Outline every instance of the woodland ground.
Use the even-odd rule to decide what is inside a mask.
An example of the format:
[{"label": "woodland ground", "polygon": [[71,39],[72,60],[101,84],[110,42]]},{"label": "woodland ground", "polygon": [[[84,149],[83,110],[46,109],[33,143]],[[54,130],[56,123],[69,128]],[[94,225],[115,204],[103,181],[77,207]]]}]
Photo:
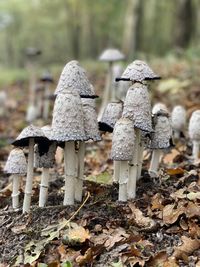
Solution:
[{"label": "woodland ground", "polygon": [[[24,121],[27,99],[26,84],[19,82],[7,87],[9,96],[7,116],[0,119],[0,130],[1,138],[0,161],[1,165],[0,176],[0,266],[65,266],[100,266],[104,267],[139,266],[171,267],[182,266],[200,267],[200,165],[193,165],[190,158],[191,154],[191,144],[186,133],[176,146],[165,151],[161,164],[160,174],[158,179],[151,180],[147,172],[151,152],[146,150],[142,176],[137,185],[137,198],[124,204],[117,202],[118,186],[111,184],[112,170],[112,162],[108,159],[111,145],[111,135],[103,135],[103,140],[97,144],[88,144],[85,162],[86,166],[85,174],[87,179],[84,184],[84,196],[83,203],[78,203],[73,207],[62,207],[63,195],[63,165],[59,164],[52,170],[47,207],[38,209],[38,201],[40,174],[39,169],[35,174],[32,202],[32,209],[30,214],[22,215],[21,210],[15,212],[11,208],[11,184],[8,176],[3,173],[3,167],[11,147],[7,144],[13,140],[25,125]],[[193,110],[200,108],[200,64],[181,61],[164,64],[159,61],[154,66],[165,79],[158,84],[151,85],[152,102],[163,101],[171,108],[174,104],[183,104],[187,109],[188,119]],[[101,89],[104,83],[103,75],[98,77],[95,73],[91,71],[91,77],[97,93],[101,96]],[[24,182],[19,196],[22,204]],[[38,125],[42,125],[43,121],[37,121]]]}]

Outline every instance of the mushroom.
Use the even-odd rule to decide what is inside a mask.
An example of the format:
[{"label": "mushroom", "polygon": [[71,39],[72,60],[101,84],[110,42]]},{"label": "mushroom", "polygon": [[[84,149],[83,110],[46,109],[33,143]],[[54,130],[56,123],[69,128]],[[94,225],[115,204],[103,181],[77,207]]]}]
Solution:
[{"label": "mushroom", "polygon": [[152,113],[153,115],[157,113],[158,111],[163,110],[167,112],[168,112],[168,108],[167,107],[164,103],[158,102],[159,103],[155,103],[152,109]]},{"label": "mushroom", "polygon": [[23,213],[31,211],[30,210],[31,198],[32,192],[33,174],[34,154],[34,145],[35,143],[39,143],[43,141],[48,140],[40,128],[32,125],[31,125],[27,127],[23,129],[23,130],[12,144],[17,147],[29,147],[28,159],[27,174],[25,189],[25,193],[23,205]]},{"label": "mushroom", "polygon": [[98,119],[101,118],[104,110],[109,101],[114,101],[116,100],[115,91],[116,90],[112,89],[112,80],[113,80],[112,76],[112,72],[113,62],[119,61],[124,59],[126,57],[117,49],[109,48],[105,50],[104,50],[99,57],[100,62],[101,61],[108,62],[109,66],[108,65],[108,70],[106,86],[104,90],[103,98],[99,114]]},{"label": "mushroom", "polygon": [[[48,190],[50,174],[49,173],[49,168],[53,168],[55,163],[55,155],[57,146],[56,142],[51,142],[53,141],[46,140],[45,142],[41,143],[35,145],[34,158],[34,167],[37,168],[42,168],[42,174],[40,187],[39,202],[39,207],[44,207],[46,203],[48,194]],[[49,139],[51,134],[51,127],[47,125],[47,126],[42,127],[41,129],[46,137]]]},{"label": "mushroom", "polygon": [[134,147],[135,134],[134,133],[134,127],[133,123],[130,119],[126,118],[120,118],[116,123],[114,127],[112,142],[111,157],[114,161],[119,161],[120,165],[119,184],[119,193],[118,200],[121,201],[127,201],[127,192],[129,177],[129,169],[128,162],[132,160]]},{"label": "mushroom", "polygon": [[181,135],[182,132],[183,134],[186,124],[186,111],[184,107],[180,105],[178,105],[174,107],[171,114],[171,123],[173,131],[173,136],[175,141],[179,139]]},{"label": "mushroom", "polygon": [[157,177],[157,173],[159,165],[160,158],[162,154],[162,150],[169,147],[170,145],[170,139],[172,134],[171,125],[169,119],[169,115],[166,111],[162,110],[160,110],[154,115],[153,119],[154,127],[155,125],[154,131],[151,136],[151,139],[150,148],[153,149],[151,163],[150,162],[149,175],[152,177]]},{"label": "mushroom", "polygon": [[[105,109],[101,119],[98,123],[99,123],[99,129],[100,131],[109,132],[113,132],[113,129],[117,120],[121,118],[123,106],[123,102],[121,101],[119,102],[112,102],[108,103]],[[114,168],[113,177],[113,182],[116,183],[117,183],[119,179],[120,167],[120,162],[118,161],[113,161],[113,170]]]},{"label": "mushroom", "polygon": [[64,93],[65,91],[72,90],[72,89],[78,92],[78,94],[82,97],[92,98],[96,98],[97,97],[95,94],[93,86],[92,86],[87,77],[86,72],[80,65],[78,61],[74,60],[73,60],[69,62],[68,62],[63,69],[56,89],[54,94],[57,95],[60,93]]},{"label": "mushroom", "polygon": [[189,123],[189,136],[192,142],[193,147],[192,154],[194,161],[194,163],[198,162],[199,158],[199,154],[200,140],[200,110],[197,110],[192,113]]},{"label": "mushroom", "polygon": [[25,156],[22,150],[18,148],[14,148],[10,153],[7,160],[4,170],[7,173],[12,174],[11,178],[12,178],[13,187],[12,194],[12,205],[13,209],[17,209],[19,206],[19,192],[20,180],[20,176],[25,175],[27,171],[27,164]]},{"label": "mushroom", "polygon": [[[97,116],[95,108],[95,100],[93,99],[87,98],[83,98],[81,99],[83,111],[84,125],[86,140],[101,141],[101,139],[98,127]],[[81,141],[79,142],[78,157],[78,172],[76,184],[75,194],[75,198],[77,201],[81,201],[82,199],[84,172],[84,166],[85,146],[85,141]]]},{"label": "mushroom", "polygon": [[75,196],[75,181],[77,174],[77,163],[75,149],[75,141],[85,141],[86,139],[84,128],[83,111],[80,97],[77,91],[73,89],[71,90],[64,90],[64,93],[59,93],[56,98],[54,106],[52,124],[51,138],[49,139],[59,142],[65,142],[64,152],[65,172],[65,184],[64,205],[73,205]]},{"label": "mushroom", "polygon": [[6,115],[6,106],[7,100],[8,96],[7,98],[7,93],[4,91],[0,91],[0,117],[2,117]]}]

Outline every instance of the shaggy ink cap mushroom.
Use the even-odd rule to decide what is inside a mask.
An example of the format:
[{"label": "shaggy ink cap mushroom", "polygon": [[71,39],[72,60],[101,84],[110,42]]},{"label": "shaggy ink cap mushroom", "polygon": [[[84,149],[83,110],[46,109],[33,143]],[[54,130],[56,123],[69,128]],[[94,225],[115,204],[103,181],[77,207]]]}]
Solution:
[{"label": "shaggy ink cap mushroom", "polygon": [[88,140],[90,139],[94,141],[101,141],[100,133],[99,132],[97,118],[97,114],[95,108],[95,99],[83,98],[81,99],[83,110],[84,126],[86,138]]},{"label": "shaggy ink cap mushroom", "polygon": [[164,103],[158,102],[159,103],[155,103],[152,109],[152,113],[153,115],[157,113],[158,111],[163,110],[167,112],[168,112],[168,108],[167,107]]},{"label": "shaggy ink cap mushroom", "polygon": [[120,118],[116,123],[114,127],[112,142],[111,155],[111,159],[115,160],[116,161],[131,161],[133,156],[133,152],[135,140],[134,126],[132,121],[130,119],[126,118]]},{"label": "shaggy ink cap mushroom", "polygon": [[19,148],[14,148],[10,153],[9,155],[5,166],[4,169],[5,172],[11,174],[26,174],[27,170],[27,162],[23,151]]},{"label": "shaggy ink cap mushroom", "polygon": [[25,51],[26,56],[30,58],[33,58],[41,54],[42,53],[41,50],[37,49],[39,48],[31,47],[27,47]]},{"label": "shaggy ink cap mushroom", "polygon": [[49,71],[45,71],[40,78],[40,81],[43,82],[54,83],[54,80],[50,72]]},{"label": "shaggy ink cap mushroom", "polygon": [[191,140],[193,140],[200,141],[200,110],[197,110],[193,112],[189,122],[189,136]]},{"label": "shaggy ink cap mushroom", "polygon": [[152,132],[154,131],[152,127],[151,106],[150,99],[148,91],[147,86],[144,85],[140,83],[135,83],[129,88],[124,102],[124,106],[122,116],[128,118],[134,122],[134,126],[139,129],[146,132]]},{"label": "shaggy ink cap mushroom", "polygon": [[38,127],[33,125],[30,125],[23,129],[22,131],[16,139],[16,140],[12,142],[12,145],[19,147],[24,147],[29,146],[29,139],[32,138],[33,138],[35,143],[39,143],[44,141],[48,141],[48,138],[46,137],[41,129],[41,128]]},{"label": "shaggy ink cap mushroom", "polygon": [[125,81],[131,81],[142,82],[145,80],[151,80],[160,79],[160,76],[159,76],[153,72],[153,71],[148,65],[146,62],[140,60],[136,60],[127,66],[127,67],[120,78],[116,78],[116,81],[124,80]]},{"label": "shaggy ink cap mushroom", "polygon": [[186,111],[184,107],[180,105],[178,105],[174,107],[171,114],[171,124],[173,129],[179,131],[185,130],[184,129],[184,128],[186,124]]},{"label": "shaggy ink cap mushroom", "polygon": [[71,141],[84,141],[87,139],[85,135],[83,113],[81,99],[77,91],[73,90],[69,90],[62,94],[58,94],[56,98],[54,106],[52,124],[51,129],[52,127],[51,135],[50,139],[56,141],[60,142]]},{"label": "shaggy ink cap mushroom", "polygon": [[78,61],[74,60],[68,62],[63,69],[56,89],[54,94],[57,95],[61,93],[64,93],[70,90],[72,90],[77,91],[80,96],[83,97],[89,97],[94,98],[98,97],[95,94],[93,86],[92,86],[87,77],[86,72],[80,65]]},{"label": "shaggy ink cap mushroom", "polygon": [[164,110],[159,110],[154,116],[153,121],[154,119],[154,131],[151,135],[151,137],[150,148],[155,149],[164,149],[170,147],[170,141],[172,134],[171,123],[170,125],[169,114]]},{"label": "shaggy ink cap mushroom", "polygon": [[99,130],[102,131],[109,132],[113,132],[113,129],[117,120],[121,118],[122,114],[123,106],[123,102],[121,101],[119,102],[112,102],[108,103],[103,113],[101,120],[98,122],[99,126]]},{"label": "shaggy ink cap mushroom", "polygon": [[101,61],[110,62],[118,61],[126,59],[125,58],[124,54],[117,49],[111,48],[107,48],[109,49],[104,50],[99,57],[100,62]]}]

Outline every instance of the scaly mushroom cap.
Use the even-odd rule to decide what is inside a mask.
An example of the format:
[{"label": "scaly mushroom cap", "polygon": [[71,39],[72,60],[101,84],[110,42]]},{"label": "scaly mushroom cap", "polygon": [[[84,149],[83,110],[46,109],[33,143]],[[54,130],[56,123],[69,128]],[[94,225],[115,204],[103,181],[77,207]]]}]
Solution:
[{"label": "scaly mushroom cap", "polygon": [[94,141],[101,141],[100,133],[99,132],[97,118],[97,114],[95,108],[95,100],[93,99],[83,98],[81,99],[82,103],[84,120],[84,126],[86,138],[87,140],[91,139]]},{"label": "scaly mushroom cap", "polygon": [[128,161],[132,160],[134,147],[135,135],[133,122],[129,119],[127,118],[120,118],[116,123],[114,128],[112,142],[111,155],[111,159],[115,160],[116,161]]},{"label": "scaly mushroom cap", "polygon": [[150,80],[159,79],[160,77],[156,74],[153,71],[147,64],[146,62],[140,60],[136,60],[127,66],[127,67],[120,78],[117,78],[116,81],[122,80],[126,80],[135,81],[141,82],[145,80]]},{"label": "scaly mushroom cap", "polygon": [[110,48],[105,50],[104,50],[99,57],[99,60],[104,61],[111,62],[123,60],[125,57],[123,53],[122,53],[117,49]]},{"label": "scaly mushroom cap", "polygon": [[23,129],[22,131],[16,139],[12,144],[12,145],[22,147],[29,146],[29,139],[34,137],[35,143],[39,143],[43,141],[48,141],[47,136],[46,138],[41,128],[37,127],[33,125],[30,125]]},{"label": "scaly mushroom cap", "polygon": [[113,129],[117,120],[121,118],[122,114],[123,104],[123,102],[112,102],[108,103],[104,111],[101,119],[99,122],[99,130],[102,131],[113,132]]},{"label": "scaly mushroom cap", "polygon": [[156,114],[154,116],[154,122],[155,126],[154,131],[151,135],[151,141],[150,148],[155,149],[161,149],[168,148],[170,145],[170,140],[172,135],[172,131],[171,126],[169,119],[169,116],[167,112],[163,110],[161,110]]},{"label": "scaly mushroom cap", "polygon": [[95,93],[93,87],[89,81],[86,75],[86,71],[81,67],[78,61],[72,60],[66,64],[62,72],[56,89],[54,94],[56,95],[60,93],[64,93],[64,92],[69,90],[73,90],[77,91],[80,96],[86,96],[95,97]]},{"label": "scaly mushroom cap", "polygon": [[200,110],[197,110],[193,112],[189,122],[189,136],[191,140],[200,141]]},{"label": "scaly mushroom cap", "polygon": [[57,146],[55,142],[53,142],[47,147],[48,151],[44,152],[43,153],[43,149],[40,149],[40,145],[38,144],[35,145],[34,152],[34,167],[37,168],[53,168],[55,163],[55,155]]},{"label": "scaly mushroom cap", "polygon": [[151,109],[150,99],[148,91],[147,86],[144,85],[140,83],[135,83],[129,88],[125,99],[123,112],[121,117],[125,117],[131,119],[134,123],[135,127],[147,132],[153,132],[152,126]]},{"label": "scaly mushroom cap", "polygon": [[22,174],[22,175],[26,174],[27,170],[27,164],[25,156],[22,150],[18,148],[16,148],[12,150],[9,155],[5,166],[4,169],[4,171],[10,174]]},{"label": "scaly mushroom cap", "polygon": [[186,111],[184,107],[180,105],[176,106],[175,106],[172,111],[171,116],[171,124],[173,129],[180,131],[184,130],[186,123]]},{"label": "scaly mushroom cap", "polygon": [[168,112],[168,109],[164,103],[161,103],[159,102],[155,104],[152,109],[152,114],[156,114],[158,111],[163,110],[167,112]]},{"label": "scaly mushroom cap", "polygon": [[56,98],[54,106],[52,124],[51,129],[52,127],[51,135],[50,139],[53,140],[60,142],[69,141],[74,141],[78,140],[82,141],[86,140],[85,132],[84,130],[83,111],[82,106],[81,99],[79,95],[76,91],[72,90],[74,91],[69,91],[63,94],[58,94]]}]

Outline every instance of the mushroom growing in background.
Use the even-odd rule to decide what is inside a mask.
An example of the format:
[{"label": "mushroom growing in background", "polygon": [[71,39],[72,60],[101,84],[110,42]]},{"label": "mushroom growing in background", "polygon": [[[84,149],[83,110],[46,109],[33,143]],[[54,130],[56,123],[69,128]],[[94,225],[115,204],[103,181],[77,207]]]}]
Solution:
[{"label": "mushroom growing in background", "polygon": [[192,142],[193,149],[192,152],[192,156],[194,160],[194,163],[198,162],[199,158],[199,154],[200,140],[200,110],[197,110],[192,113],[189,123],[189,136]]},{"label": "mushroom growing in background", "polygon": [[159,103],[155,103],[152,109],[152,113],[153,115],[157,113],[158,111],[163,110],[167,112],[168,112],[168,108],[167,107],[164,103],[158,102]]},{"label": "mushroom growing in background", "polygon": [[112,71],[113,63],[117,61],[123,60],[126,57],[117,49],[110,48],[105,50],[104,50],[100,56],[99,55],[99,60],[101,61],[108,62],[109,65],[108,68],[107,80],[103,95],[102,100],[102,102],[99,114],[98,116],[98,120],[101,119],[103,112],[108,102],[117,100],[116,99],[115,91],[114,89],[116,88],[112,88],[112,82],[113,78],[112,75]]},{"label": "mushroom growing in background", "polygon": [[185,129],[186,123],[186,111],[184,107],[180,105],[173,107],[173,109],[171,115],[171,123],[173,131],[173,136],[175,141],[179,139],[181,137],[181,133],[183,133]]},{"label": "mushroom growing in background", "polygon": [[[135,138],[134,129],[134,125],[132,121],[130,119],[126,118],[120,118],[116,123],[114,128],[112,141],[111,158],[115,161],[119,161],[120,163],[119,185],[119,193],[118,200],[121,201],[127,201],[128,194],[127,193],[129,177],[129,169],[128,162],[132,160],[134,148],[134,142]],[[136,181],[135,179],[135,185],[134,185],[136,188]]]},{"label": "mushroom growing in background", "polygon": [[13,185],[12,196],[12,205],[13,209],[17,209],[19,206],[19,191],[20,181],[20,177],[26,174],[27,170],[27,164],[25,156],[22,150],[18,148],[16,148],[12,150],[9,155],[5,166],[4,169],[5,172],[12,175],[12,177],[11,175]]},{"label": "mushroom growing in background", "polygon": [[73,205],[75,197],[75,183],[77,175],[77,163],[75,149],[75,141],[85,141],[86,139],[84,128],[83,113],[81,99],[77,91],[68,89],[63,93],[59,93],[56,98],[54,106],[52,124],[51,140],[61,142],[65,142],[64,152],[65,172],[65,184],[64,205]]},{"label": "mushroom growing in background", "polygon": [[[35,145],[34,162],[34,167],[37,168],[42,168],[42,174],[40,187],[39,202],[39,207],[44,207],[46,203],[48,194],[48,190],[50,174],[49,173],[49,168],[53,168],[55,163],[55,155],[57,146],[56,142],[48,141],[50,140],[46,140],[42,143],[40,143]],[[41,129],[46,137],[49,139],[51,135],[51,127],[49,126],[45,126],[41,128]]]},{"label": "mushroom growing in background", "polygon": [[162,156],[162,150],[168,148],[170,145],[170,140],[172,133],[171,125],[169,119],[169,115],[166,111],[160,110],[155,114],[153,118],[154,126],[154,131],[151,136],[151,141],[150,148],[153,149],[151,161],[149,169],[149,175],[152,177],[157,177],[157,175],[161,154]]},{"label": "mushroom growing in background", "polygon": [[33,176],[34,155],[34,145],[35,143],[39,143],[43,141],[48,140],[40,128],[32,125],[31,125],[27,127],[23,129],[23,130],[12,144],[15,146],[20,147],[28,147],[29,149],[28,154],[28,158],[27,175],[25,189],[25,193],[23,205],[23,213],[28,212],[30,211],[31,199],[32,192]]}]

